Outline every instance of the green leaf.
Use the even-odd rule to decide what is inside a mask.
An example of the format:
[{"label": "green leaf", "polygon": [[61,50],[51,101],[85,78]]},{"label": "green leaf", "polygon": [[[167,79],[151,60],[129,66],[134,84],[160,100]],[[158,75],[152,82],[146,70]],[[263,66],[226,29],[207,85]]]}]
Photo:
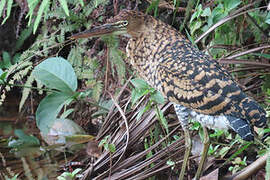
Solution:
[{"label": "green leaf", "polygon": [[11,66],[12,65],[11,61],[11,57],[8,52],[4,51],[3,51],[2,55],[3,59],[3,67],[1,68],[7,68]]},{"label": "green leaf", "polygon": [[25,134],[21,129],[16,129],[14,132],[14,134],[20,139],[10,141],[8,145],[10,147],[16,148],[23,147],[28,147],[39,146],[40,144],[39,140],[35,137],[34,136]]},{"label": "green leaf", "polygon": [[164,116],[163,112],[161,111],[160,110],[157,106],[156,111],[157,109],[157,114],[161,123],[161,125],[165,128],[167,135],[169,132],[169,128],[168,130],[169,126],[168,128],[168,123],[165,117]]},{"label": "green leaf", "polygon": [[43,133],[46,135],[49,131],[49,130],[53,125],[55,121],[58,114],[67,100],[68,100],[72,97],[68,95],[67,94],[58,92],[54,92],[45,97],[40,103],[37,109],[36,114],[36,123],[38,127],[41,131]]},{"label": "green leaf", "polygon": [[100,142],[98,146],[100,147],[104,145],[105,144],[109,144],[107,142],[110,136],[111,135],[108,135],[104,137]]},{"label": "green leaf", "polygon": [[61,116],[60,119],[64,119],[68,117],[74,110],[74,108],[70,108],[72,109],[69,109],[65,111],[64,112]]},{"label": "green leaf", "polygon": [[151,102],[148,102],[146,106],[140,110],[136,117],[137,122],[142,116],[145,112],[151,108]]},{"label": "green leaf", "polygon": [[149,89],[140,89],[142,90],[138,89],[133,89],[131,95],[131,102],[133,106],[142,96],[143,96],[149,93]]},{"label": "green leaf", "polygon": [[[81,133],[81,134],[70,135],[65,137],[67,144],[68,142],[73,143],[80,144],[85,143],[91,141],[95,139],[95,137],[91,135],[86,135],[85,132],[83,132],[84,134]],[[77,126],[81,129],[82,129],[82,128],[72,121]]]},{"label": "green leaf", "polygon": [[20,53],[17,53],[13,56],[12,63],[15,64],[20,61],[21,55]]},{"label": "green leaf", "polygon": [[1,0],[0,3],[0,18],[2,15],[2,13],[6,3],[6,0]]},{"label": "green leaf", "polygon": [[147,14],[153,10],[154,8],[154,14],[155,18],[157,15],[158,7],[160,0],[153,0],[149,6],[148,7],[146,11]]},{"label": "green leaf", "polygon": [[199,5],[196,9],[195,13],[193,13],[192,17],[191,15],[190,23],[194,21],[193,20],[197,18],[202,14],[203,10],[202,11],[202,6],[200,3]]},{"label": "green leaf", "polygon": [[124,63],[121,53],[123,53],[119,50],[115,48],[111,48],[110,51],[110,58],[113,65],[114,66],[116,67],[117,71],[118,77],[121,83],[125,82],[123,81],[125,77],[126,71],[125,67],[125,63]]},{"label": "green leaf", "polygon": [[162,104],[164,104],[165,100],[163,96],[159,91],[155,91],[150,97],[151,99],[157,103]]},{"label": "green leaf", "polygon": [[252,53],[255,55],[263,57],[267,59],[270,59],[270,54],[260,53]]},{"label": "green leaf", "polygon": [[77,78],[75,73],[72,67],[69,63],[69,62],[64,59],[60,57],[52,57],[54,58],[49,58],[44,61],[37,66],[35,68],[33,72],[34,73],[34,77],[47,87],[52,89],[56,89],[68,94],[73,94],[77,88]]},{"label": "green leaf", "polygon": [[26,18],[29,18],[28,22],[28,26],[31,26],[32,22],[32,18],[34,13],[36,13],[35,9],[36,9],[37,6],[40,2],[40,0],[29,0],[27,1],[29,10],[26,16]]},{"label": "green leaf", "polygon": [[211,11],[210,7],[208,7],[204,9],[202,14],[200,15],[204,17],[209,16],[211,15]]},{"label": "green leaf", "polygon": [[[266,17],[265,23],[270,24],[270,11],[269,11]],[[268,4],[268,6],[269,6],[269,5]],[[1,12],[0,14],[1,15]],[[2,16],[0,16],[0,17],[1,17]]]},{"label": "green leaf", "polygon": [[193,23],[192,22],[190,26],[191,30],[191,34],[193,35],[195,31],[201,27],[202,23],[200,19],[199,19]]},{"label": "green leaf", "polygon": [[43,0],[40,6],[39,5],[39,9],[37,13],[37,16],[34,23],[34,28],[33,33],[35,34],[36,31],[41,20],[41,18],[45,10],[49,5],[50,1],[48,0]]},{"label": "green leaf", "polygon": [[66,15],[69,16],[69,11],[68,6],[66,0],[59,0],[60,3],[62,7],[63,8]]},{"label": "green leaf", "polygon": [[241,4],[241,0],[225,0],[224,3],[224,7],[227,12],[228,12],[235,8],[240,4]]},{"label": "green leaf", "polygon": [[44,132],[41,132],[43,139],[50,145],[63,144],[67,147],[77,144],[88,142],[94,138],[93,136],[89,135],[84,135],[86,134],[82,128],[77,124],[73,121],[69,119],[65,119],[57,118],[52,122],[54,122],[52,126],[51,126],[49,131],[46,135]]},{"label": "green leaf", "polygon": [[83,170],[80,168],[75,169],[72,173],[73,177],[74,176],[80,172],[81,171]]},{"label": "green leaf", "polygon": [[111,153],[112,151],[112,153],[116,151],[116,149],[115,145],[110,143],[109,145],[108,143],[108,148]]},{"label": "green leaf", "polygon": [[143,80],[138,78],[135,79],[131,80],[131,83],[136,87],[134,88],[143,89],[147,89],[151,87]]},{"label": "green leaf", "polygon": [[[5,82],[6,77],[8,73],[9,72],[3,72],[1,68],[0,71],[0,84],[4,84]],[[2,72],[1,73],[1,71],[2,71]]]},{"label": "green leaf", "polygon": [[79,0],[79,3],[82,5],[80,6],[84,6],[84,1],[83,0]]},{"label": "green leaf", "polygon": [[9,17],[10,15],[13,2],[13,0],[8,0],[7,5],[7,9],[6,7],[7,11],[6,16],[2,23],[2,26],[4,24]]},{"label": "green leaf", "polygon": [[175,165],[175,162],[171,160],[167,160],[166,164],[171,166]]}]

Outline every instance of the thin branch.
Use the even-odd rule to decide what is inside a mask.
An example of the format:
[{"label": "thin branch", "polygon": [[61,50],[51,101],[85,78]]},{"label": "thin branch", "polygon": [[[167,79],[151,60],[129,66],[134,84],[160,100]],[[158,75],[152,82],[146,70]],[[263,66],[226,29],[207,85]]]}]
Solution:
[{"label": "thin branch", "polygon": [[[125,153],[129,142],[129,134],[130,136],[128,122],[124,112],[123,111],[119,105],[116,101],[110,93],[110,95],[112,100],[114,104],[119,111],[124,121],[126,128],[126,142],[124,147],[122,151],[122,153],[118,159],[115,163],[111,168],[115,167],[117,164],[121,159]],[[124,133],[123,137],[125,135]]]},{"label": "thin branch", "polygon": [[264,46],[258,47],[244,51],[234,55],[232,55],[226,58],[227,59],[233,59],[247,54],[258,51],[263,49],[267,49],[270,48],[270,45],[266,45]]},{"label": "thin branch", "polygon": [[221,59],[218,62],[222,64],[243,64],[257,66],[270,67],[270,63],[265,63],[253,61],[245,60],[225,58]]},{"label": "thin branch", "polygon": [[238,14],[232,15],[230,15],[222,19],[211,27],[198,38],[197,39],[196,41],[195,39],[195,43],[197,43],[207,35],[218,27],[227,22],[228,21],[229,21],[239,16],[247,13],[250,12],[261,9],[266,8],[266,6],[261,7],[248,10],[245,11]]}]

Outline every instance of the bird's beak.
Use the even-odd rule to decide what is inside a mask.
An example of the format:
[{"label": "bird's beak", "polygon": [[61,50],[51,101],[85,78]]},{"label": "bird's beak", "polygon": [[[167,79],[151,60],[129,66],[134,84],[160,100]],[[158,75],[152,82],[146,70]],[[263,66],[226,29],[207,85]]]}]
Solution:
[{"label": "bird's beak", "polygon": [[108,34],[113,34],[114,32],[118,32],[120,29],[116,26],[114,25],[116,24],[103,24],[105,25],[98,26],[86,31],[75,34],[70,37],[70,39],[89,38],[87,37],[97,37]]}]

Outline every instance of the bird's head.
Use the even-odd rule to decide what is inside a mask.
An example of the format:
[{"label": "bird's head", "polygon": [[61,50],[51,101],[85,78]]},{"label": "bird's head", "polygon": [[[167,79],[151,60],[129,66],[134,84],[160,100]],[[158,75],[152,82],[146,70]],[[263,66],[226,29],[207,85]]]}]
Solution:
[{"label": "bird's head", "polygon": [[143,33],[143,23],[145,19],[146,15],[142,13],[136,11],[130,10],[122,10],[118,15],[108,21],[108,23],[100,26],[97,26],[91,29],[71,36],[71,39],[85,38],[92,37],[98,37],[104,35],[110,34],[119,35],[124,35],[134,37],[138,36],[142,31]]}]

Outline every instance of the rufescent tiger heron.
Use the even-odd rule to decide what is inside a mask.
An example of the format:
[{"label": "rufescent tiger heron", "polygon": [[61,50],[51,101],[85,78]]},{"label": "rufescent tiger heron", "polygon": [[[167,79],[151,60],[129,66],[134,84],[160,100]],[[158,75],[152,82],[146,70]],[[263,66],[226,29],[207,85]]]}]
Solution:
[{"label": "rufescent tiger heron", "polygon": [[266,124],[266,114],[265,110],[243,92],[234,81],[229,73],[214,60],[193,46],[192,43],[172,27],[163,22],[143,13],[131,10],[122,10],[111,22],[74,35],[70,39],[74,39],[101,36],[107,34],[124,35],[130,37],[129,41],[126,48],[127,60],[138,73],[145,80],[153,87],[161,92],[168,100],[173,103],[178,118],[184,131],[186,148],[179,178],[183,180],[192,145],[190,135],[188,129],[188,121],[190,117],[196,121],[200,122],[203,127],[204,133],[204,146],[200,162],[194,179],[199,179],[207,155],[209,144],[209,139],[206,127],[214,129],[226,129],[231,128],[245,140],[250,141],[254,140],[253,130],[253,126],[262,127]]}]

